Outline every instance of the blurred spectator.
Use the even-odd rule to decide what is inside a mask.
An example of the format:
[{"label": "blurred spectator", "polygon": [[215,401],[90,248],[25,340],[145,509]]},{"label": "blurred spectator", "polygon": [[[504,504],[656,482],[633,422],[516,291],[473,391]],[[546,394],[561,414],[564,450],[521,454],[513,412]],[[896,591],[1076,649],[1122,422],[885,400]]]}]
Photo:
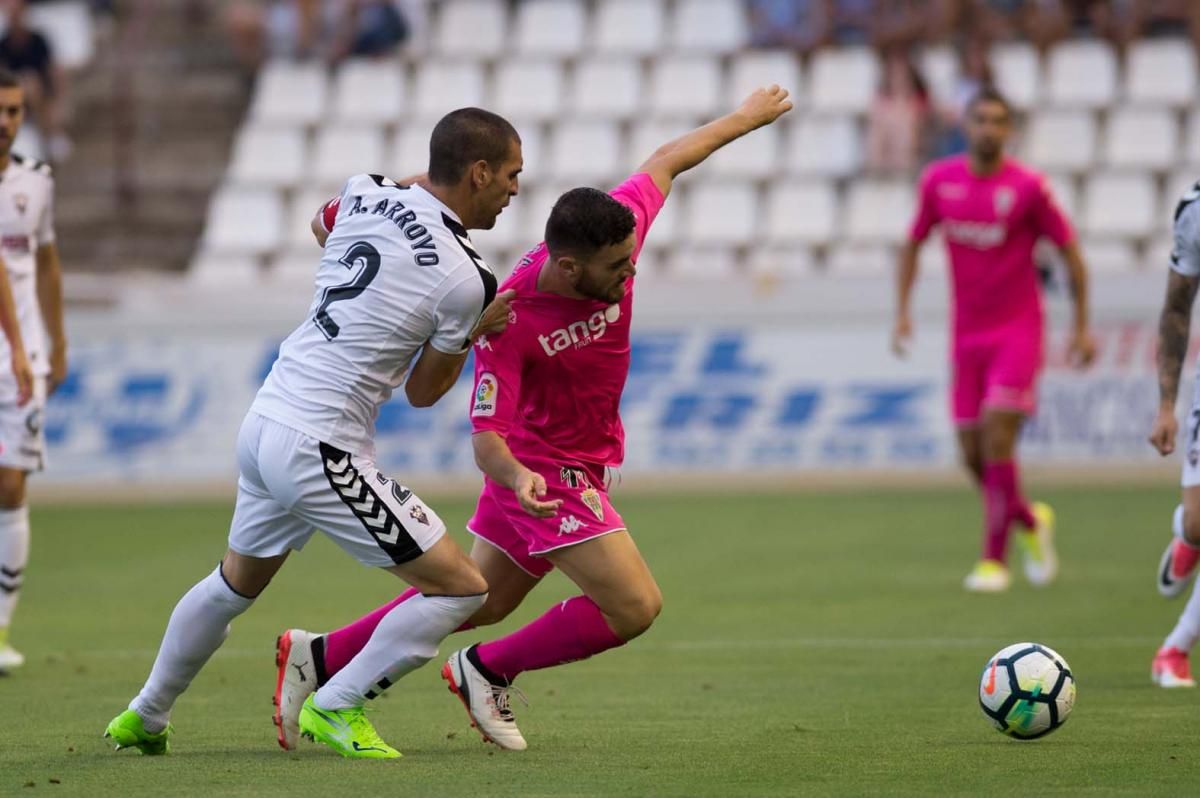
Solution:
[{"label": "blurred spectator", "polygon": [[830,25],[830,31],[833,41],[840,45],[862,45],[870,43],[872,31],[872,24],[875,0],[833,0],[833,4]]},{"label": "blurred spectator", "polygon": [[30,118],[42,136],[45,157],[52,161],[63,161],[69,156],[71,144],[64,131],[65,79],[63,71],[56,62],[49,42],[42,34],[28,26],[26,17],[27,9],[26,0],[4,0],[0,5],[8,21],[6,31],[0,41],[0,64],[15,72],[22,79]]},{"label": "blurred spectator", "polygon": [[1200,4],[1193,0],[1125,0],[1131,5],[1128,15],[1127,38],[1180,35],[1189,36],[1200,50]]},{"label": "blurred spectator", "polygon": [[936,0],[874,0],[870,14],[871,41],[881,52],[896,49],[908,50],[920,43],[941,39],[946,31],[947,3]]},{"label": "blurred spectator", "polygon": [[959,70],[953,92],[948,101],[936,110],[933,155],[939,157],[962,153],[966,148],[964,125],[966,110],[973,99],[984,89],[995,88],[994,77],[988,57],[988,46],[983,38],[973,38],[959,49]]},{"label": "blurred spectator", "polygon": [[297,59],[320,58],[332,63],[354,56],[370,57],[386,55],[395,51],[408,39],[410,28],[397,0],[239,0],[228,10],[227,23],[236,55],[248,69],[255,70],[267,59]]},{"label": "blurred spectator", "polygon": [[914,170],[920,162],[930,109],[929,94],[924,80],[909,57],[895,49],[885,59],[880,86],[869,110],[867,125],[866,156],[868,170],[876,173],[893,174],[906,174]]},{"label": "blurred spectator", "polygon": [[751,44],[756,47],[781,47],[791,49],[805,55],[826,42],[828,36],[832,3],[828,0],[750,0],[749,7],[751,23]]}]

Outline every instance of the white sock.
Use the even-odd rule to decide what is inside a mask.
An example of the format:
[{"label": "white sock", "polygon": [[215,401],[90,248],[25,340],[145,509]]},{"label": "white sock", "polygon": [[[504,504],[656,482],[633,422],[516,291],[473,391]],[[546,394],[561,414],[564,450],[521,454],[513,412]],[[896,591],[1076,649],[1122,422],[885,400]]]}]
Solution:
[{"label": "white sock", "polygon": [[141,718],[147,731],[155,733],[167,726],[172,706],[228,635],[230,622],[250,607],[254,600],[238,594],[228,586],[219,567],[197,584],[180,599],[171,616],[149,678],[130,706]]},{"label": "white sock", "polygon": [[336,710],[362,706],[367,699],[374,698],[398,679],[423,665],[437,655],[437,646],[484,604],[486,594],[459,597],[439,596],[425,596],[419,594],[398,605],[383,618],[362,650],[321,688],[314,697],[314,703],[322,709]]},{"label": "white sock", "polygon": [[1175,627],[1164,642],[1164,647],[1173,647],[1188,653],[1200,639],[1200,580],[1196,581],[1192,593],[1179,618]]},{"label": "white sock", "polygon": [[12,510],[0,510],[0,629],[8,629],[15,608],[23,581],[23,573],[28,560],[30,536],[30,529],[27,505]]},{"label": "white sock", "polygon": [[1172,524],[1172,532],[1175,537],[1185,542],[1183,525],[1184,511],[1183,505],[1181,504],[1176,507],[1173,515]]}]

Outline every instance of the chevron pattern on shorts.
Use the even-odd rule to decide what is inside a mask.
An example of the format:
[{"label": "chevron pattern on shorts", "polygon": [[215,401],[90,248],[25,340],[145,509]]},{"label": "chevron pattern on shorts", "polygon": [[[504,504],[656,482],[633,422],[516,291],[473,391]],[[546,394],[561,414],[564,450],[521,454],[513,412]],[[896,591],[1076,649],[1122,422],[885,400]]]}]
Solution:
[{"label": "chevron pattern on shorts", "polygon": [[421,551],[400,522],[380,496],[376,494],[354,464],[350,454],[323,443],[320,447],[324,471],[331,486],[381,547],[398,563],[407,561]]}]

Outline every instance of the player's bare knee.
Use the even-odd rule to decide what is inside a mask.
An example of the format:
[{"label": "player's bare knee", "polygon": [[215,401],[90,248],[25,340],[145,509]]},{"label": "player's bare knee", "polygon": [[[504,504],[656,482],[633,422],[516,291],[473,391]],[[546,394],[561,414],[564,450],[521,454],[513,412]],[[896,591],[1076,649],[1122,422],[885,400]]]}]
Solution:
[{"label": "player's bare knee", "polygon": [[662,610],[663,601],[661,592],[655,585],[653,588],[642,591],[628,599],[617,612],[610,616],[618,628],[614,629],[618,636],[627,641],[639,636],[649,629]]},{"label": "player's bare knee", "polygon": [[0,472],[0,510],[13,510],[24,506],[26,499],[26,482],[24,472],[15,471],[3,468]]}]

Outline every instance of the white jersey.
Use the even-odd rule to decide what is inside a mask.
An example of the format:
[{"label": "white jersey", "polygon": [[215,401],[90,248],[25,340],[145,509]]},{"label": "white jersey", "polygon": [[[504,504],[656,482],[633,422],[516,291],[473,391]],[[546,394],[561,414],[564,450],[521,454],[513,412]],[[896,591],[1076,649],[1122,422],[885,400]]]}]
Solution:
[{"label": "white jersey", "polygon": [[[36,255],[39,247],[54,243],[53,208],[53,179],[49,165],[11,153],[8,166],[0,176],[0,255],[7,269],[24,345],[35,376],[46,376],[50,372],[44,323],[37,292],[37,268]],[[15,390],[13,377],[7,365],[11,357],[7,337],[0,335],[0,398],[8,398]]]},{"label": "white jersey", "polygon": [[469,334],[496,293],[497,279],[471,243],[468,233],[452,210],[419,186],[401,186],[386,178],[365,174],[350,178],[327,218],[333,221],[316,277],[316,292],[307,317],[282,344],[280,353],[250,410],[348,452],[374,457],[374,426],[378,411],[402,381],[414,357],[427,342],[444,354],[462,353],[470,346]]},{"label": "white jersey", "polygon": [[1171,257],[1171,268],[1182,275],[1192,277],[1200,276],[1200,201],[1200,181],[1189,189],[1181,198],[1176,207],[1174,219],[1174,239]]}]

